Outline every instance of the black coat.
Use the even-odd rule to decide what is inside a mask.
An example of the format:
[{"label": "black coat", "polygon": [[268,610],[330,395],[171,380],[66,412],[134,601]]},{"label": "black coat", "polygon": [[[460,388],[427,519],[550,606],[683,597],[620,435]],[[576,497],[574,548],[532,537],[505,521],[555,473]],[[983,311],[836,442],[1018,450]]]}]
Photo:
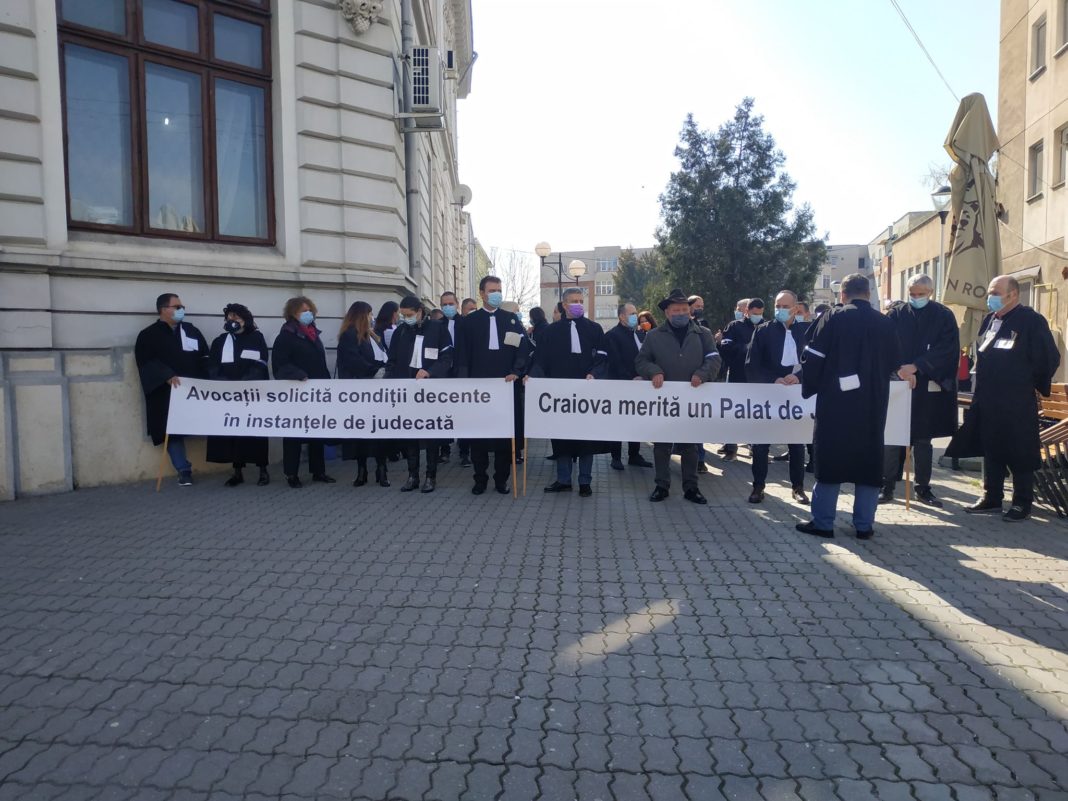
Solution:
[{"label": "black coat", "polygon": [[[267,343],[259,329],[235,334],[223,333],[213,341],[210,350],[207,371],[210,379],[236,381],[269,379]],[[210,462],[266,465],[269,460],[269,438],[262,437],[209,436],[207,440],[206,460]],[[224,345],[229,337],[233,339],[233,361],[223,362]]]},{"label": "black coat", "polygon": [[530,337],[535,344],[536,345],[540,344],[540,338],[544,332],[549,327],[550,323],[546,321],[533,324],[530,334]]},{"label": "black coat", "polygon": [[1053,376],[1060,364],[1060,355],[1046,319],[1029,307],[1017,306],[1001,318],[1001,325],[996,334],[988,335],[996,316],[991,314],[985,318],[980,329],[972,410],[978,414],[978,425],[984,456],[1006,464],[1014,471],[1038,470],[1041,464],[1036,391],[1048,397]]},{"label": "black coat", "polygon": [[606,349],[608,353],[608,378],[615,380],[633,380],[637,375],[635,360],[647,333],[620,323],[605,334]]},{"label": "black coat", "polygon": [[746,378],[748,382],[769,384],[794,372],[793,366],[783,366],[781,362],[787,333],[793,338],[799,359],[805,346],[805,334],[808,326],[793,324],[789,329],[783,324],[776,321],[768,321],[756,327],[749,346],[745,362]]},{"label": "black coat", "polygon": [[[208,354],[208,345],[202,334],[191,324],[182,322],[174,329],[160,319],[139,332],[135,346],[135,358],[143,391],[146,399],[147,432],[156,446],[165,440],[171,388],[168,382],[171,377],[205,378],[206,374],[206,362]],[[185,341],[195,343],[195,349],[185,351],[180,333],[184,335]]]},{"label": "black coat", "polygon": [[316,328],[317,337],[312,341],[295,321],[287,321],[281,328],[273,344],[272,355],[272,370],[276,380],[330,379],[330,373],[327,363],[321,332]]},{"label": "black coat", "polygon": [[[340,379],[362,379],[373,378],[386,363],[380,360],[380,356],[376,354],[369,338],[362,342],[358,341],[357,333],[354,328],[349,328],[339,336],[337,346],[337,374]],[[385,348],[380,344],[381,351],[385,354]]]},{"label": "black coat", "polygon": [[[508,375],[523,376],[528,369],[533,347],[516,315],[499,309],[491,315],[484,309],[477,309],[469,314],[458,327],[458,340],[456,344],[456,375],[462,378],[502,378]],[[489,334],[491,322],[496,326],[498,349],[491,351]]]},{"label": "black coat", "polygon": [[[604,331],[599,324],[583,317],[576,319],[563,319],[550,325],[541,336],[530,372],[531,377],[540,377],[566,379],[585,379],[589,374],[598,379],[608,378],[608,365]],[[614,444],[602,441],[566,440],[552,439],[554,451],[558,456],[568,457],[610,452]],[[574,323],[579,335],[580,352],[576,354],[571,353],[571,327]]]},{"label": "black coat", "polygon": [[749,345],[756,327],[747,317],[742,320],[733,321],[723,330],[718,349],[723,361],[723,369],[727,371],[727,379],[729,383],[743,383],[747,381],[745,364]]},{"label": "black coat", "polygon": [[446,326],[441,321],[424,320],[418,325],[410,326],[406,324],[399,325],[392,336],[385,373],[385,378],[415,378],[418,368],[410,367],[418,336],[422,338],[422,350],[421,354],[423,369],[429,373],[431,378],[447,378],[453,365],[453,346]]},{"label": "black coat", "polygon": [[815,331],[802,356],[802,397],[817,396],[814,436],[814,465],[817,481],[830,484],[850,483],[878,487],[883,482],[884,436],[891,374],[902,364],[893,323],[862,300],[855,300],[821,316],[815,324]]},{"label": "black coat", "polygon": [[912,392],[911,411],[911,437],[912,441],[952,435],[956,431],[958,415],[956,374],[959,366],[960,348],[959,330],[953,313],[942,304],[932,301],[922,309],[916,309],[907,303],[893,306],[885,315],[894,323],[903,362],[917,365],[916,386]]}]

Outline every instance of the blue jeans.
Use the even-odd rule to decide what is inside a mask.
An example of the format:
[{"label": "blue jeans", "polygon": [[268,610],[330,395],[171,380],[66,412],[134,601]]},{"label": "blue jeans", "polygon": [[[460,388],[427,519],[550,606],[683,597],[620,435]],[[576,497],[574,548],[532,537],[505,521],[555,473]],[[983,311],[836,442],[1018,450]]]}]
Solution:
[{"label": "blue jeans", "polygon": [[[557,482],[564,484],[572,484],[572,457],[562,455],[556,460],[557,476]],[[578,457],[579,468],[578,483],[581,485],[588,485],[592,483],[592,473],[593,455],[589,454]]]},{"label": "blue jeans", "polygon": [[175,469],[179,474],[191,471],[191,464],[187,458],[184,439],[184,435],[172,435],[168,438],[167,447],[167,453]]},{"label": "blue jeans", "polygon": [[[811,511],[815,527],[822,530],[833,530],[837,504],[841,485],[816,482],[811,499]],[[872,531],[880,488],[876,486],[856,485],[853,512],[853,524],[857,531]]]}]

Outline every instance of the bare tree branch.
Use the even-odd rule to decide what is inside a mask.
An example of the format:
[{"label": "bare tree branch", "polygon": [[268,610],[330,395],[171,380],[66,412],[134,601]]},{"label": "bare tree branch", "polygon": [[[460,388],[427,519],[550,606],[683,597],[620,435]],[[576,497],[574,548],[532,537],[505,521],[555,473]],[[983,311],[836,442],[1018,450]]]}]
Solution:
[{"label": "bare tree branch", "polygon": [[537,258],[531,254],[519,251],[491,246],[489,255],[492,262],[493,274],[500,278],[503,284],[502,289],[505,299],[517,302],[522,310],[526,310],[538,304],[540,293],[539,263]]}]

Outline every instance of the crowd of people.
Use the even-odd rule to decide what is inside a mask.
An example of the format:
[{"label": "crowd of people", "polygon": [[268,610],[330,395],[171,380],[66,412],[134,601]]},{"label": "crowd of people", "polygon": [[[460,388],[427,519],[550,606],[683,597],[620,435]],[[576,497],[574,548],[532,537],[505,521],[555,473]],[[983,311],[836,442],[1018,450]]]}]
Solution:
[{"label": "crowd of people", "polygon": [[[998,276],[987,289],[989,311],[974,347],[974,374],[966,371],[973,349],[962,348],[953,312],[933,299],[934,283],[926,274],[910,278],[907,301],[892,304],[882,313],[871,305],[869,280],[858,273],[843,280],[838,304],[813,309],[789,288],[776,294],[769,318],[762,298],[740,299],[729,322],[715,327],[704,317],[704,299],[675,289],[658,304],[663,320],[626,302],[618,307],[618,323],[608,331],[587,317],[583,293],[577,286],[567,289],[549,315],[535,307],[526,325],[516,303],[505,301],[501,279],[490,275],[480,280],[478,300],[444,292],[433,310],[413,296],[384,303],[377,313],[363,300],[351,304],[338,330],[334,377],[346,379],[500,378],[514,386],[517,462],[522,463],[524,383],[528,377],[631,381],[646,380],[658,389],[667,381],[800,385],[803,397],[817,397],[813,443],[788,445],[778,459],[788,461],[792,500],[811,509],[811,520],[797,529],[818,536],[833,536],[836,503],[842,482],[856,485],[852,522],[860,539],[871,537],[877,504],[892,502],[903,471],[905,448],[883,445],[890,381],[908,381],[912,397],[911,440],[915,460],[917,501],[936,507],[944,505],[932,491],[933,439],[958,433],[958,386],[975,378],[974,397],[957,452],[976,449],[985,459],[984,495],[966,512],[999,512],[1007,522],[1028,518],[1033,502],[1033,472],[1039,465],[1037,392],[1047,394],[1060,357],[1045,319],[1020,303],[1019,286],[1011,276]],[[209,345],[201,332],[186,320],[180,296],[166,292],[156,300],[158,319],[139,334],[134,351],[146,400],[148,433],[156,446],[164,442],[181,486],[193,484],[183,436],[165,436],[170,393],[184,377],[223,380],[303,380],[332,378],[314,301],[301,295],[285,302],[282,325],[270,348],[250,309],[236,302],[223,308],[222,332]],[[343,439],[340,443],[342,458],[356,462],[355,487],[367,485],[372,458],[375,484],[389,488],[389,464],[406,460],[407,475],[400,492],[434,492],[439,465],[450,462],[454,443],[460,465],[473,469],[473,495],[486,493],[492,476],[494,491],[509,495],[513,453],[509,439],[413,440]],[[680,456],[683,499],[706,505],[697,480],[709,460],[703,443],[653,443],[651,463],[642,455],[640,442],[628,442],[626,466],[653,469],[652,503],[670,498],[672,455]],[[594,456],[609,453],[613,470],[625,470],[621,442],[553,439],[556,478],[543,491],[592,496]],[[258,485],[269,484],[268,439],[260,437],[209,437],[206,459],[233,467],[226,486],[242,485],[247,465],[258,467]],[[300,465],[305,448],[312,482],[336,483],[326,470],[325,439],[282,438],[283,471],[289,487],[301,488]],[[773,443],[750,443],[752,479],[749,503],[763,503]],[[718,451],[725,462],[737,459],[738,444],[726,443]],[[1004,510],[1004,483],[1009,471],[1014,479],[1010,509]],[[816,476],[811,498],[805,488],[806,473]]]}]

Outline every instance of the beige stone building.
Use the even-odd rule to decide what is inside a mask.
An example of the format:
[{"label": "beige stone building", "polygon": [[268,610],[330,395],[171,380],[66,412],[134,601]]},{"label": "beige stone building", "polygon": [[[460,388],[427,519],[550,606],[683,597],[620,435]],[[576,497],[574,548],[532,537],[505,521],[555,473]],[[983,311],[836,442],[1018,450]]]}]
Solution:
[{"label": "beige stone building", "polygon": [[867,276],[872,276],[872,266],[867,245],[827,245],[827,259],[821,267],[814,286],[808,295],[810,303],[813,307],[822,303],[832,304],[837,301],[835,296],[842,280],[852,273],[860,273]]},{"label": "beige stone building", "polygon": [[1022,283],[1023,301],[1046,316],[1062,350],[1061,365],[1055,380],[1064,381],[1068,375],[1064,347],[1064,334],[1068,318],[1068,256],[1065,252],[1068,213],[1068,4],[1061,0],[1002,0],[999,68],[998,135],[1001,149],[997,160],[998,198],[1006,212],[1000,229],[1004,272],[1016,276]]},{"label": "beige stone building", "polygon": [[[476,247],[465,205],[471,192],[460,184],[456,148],[457,102],[469,93],[474,59],[470,0],[385,0],[361,15],[358,4],[333,0],[91,0],[5,0],[0,5],[0,499],[149,477],[156,472],[160,453],[149,444],[132,348],[137,332],[155,319],[154,298],[166,290],[180,294],[192,323],[210,340],[221,332],[221,308],[232,300],[249,305],[270,343],[278,329],[284,299],[302,293],[315,299],[328,348],[333,346],[339,321],[351,301],[365,299],[374,305],[412,292],[434,303],[443,289],[471,292]],[[203,447],[195,441],[189,450],[196,466]]]}]

